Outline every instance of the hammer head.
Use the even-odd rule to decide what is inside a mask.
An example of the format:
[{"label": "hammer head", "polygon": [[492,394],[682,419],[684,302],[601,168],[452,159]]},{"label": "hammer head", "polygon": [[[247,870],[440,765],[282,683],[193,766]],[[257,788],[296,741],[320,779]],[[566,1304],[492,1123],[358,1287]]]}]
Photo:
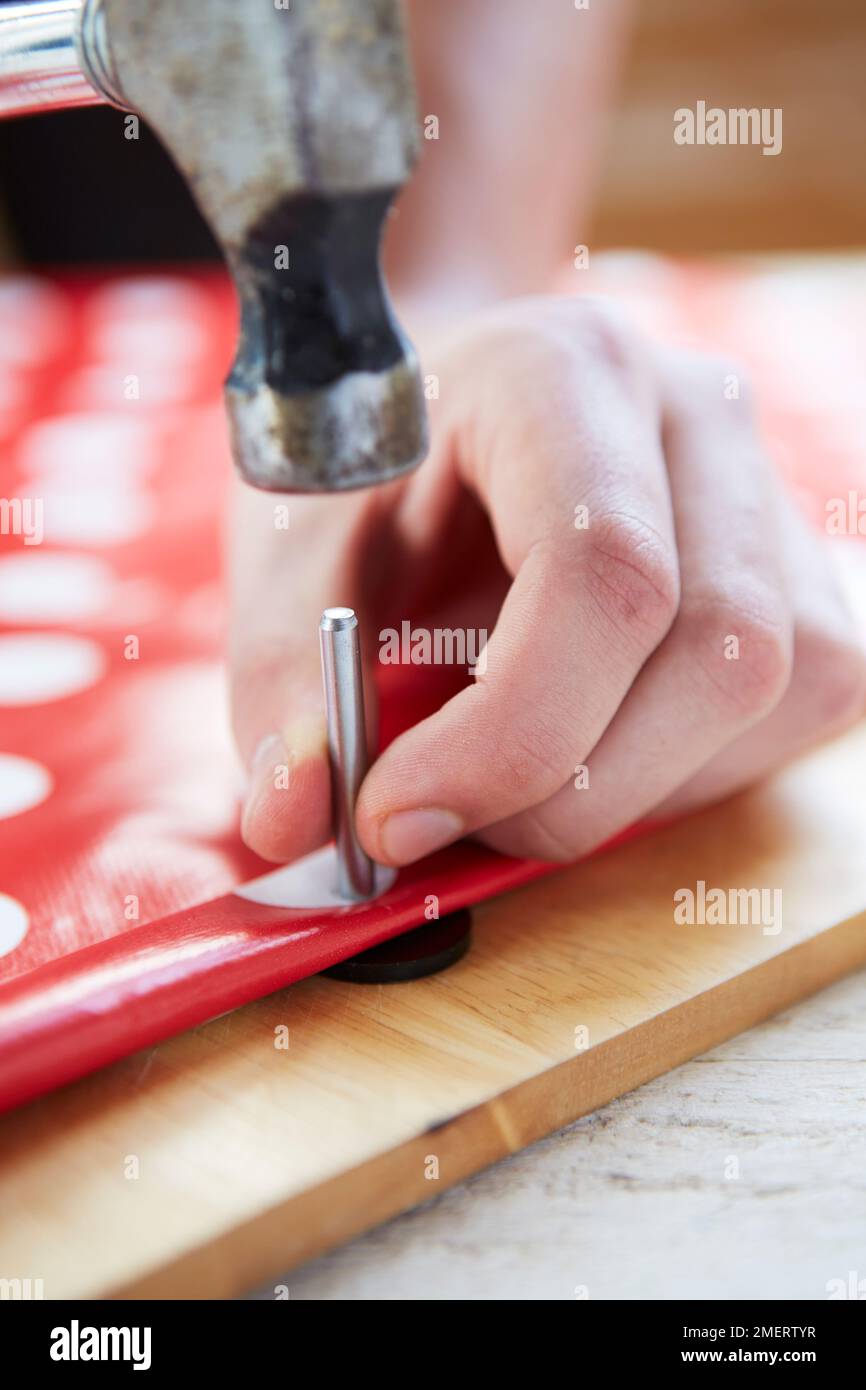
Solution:
[{"label": "hammer head", "polygon": [[207,0],[101,0],[105,65],[116,92],[152,126],[179,166],[223,249],[238,289],[241,308],[240,344],[225,387],[236,462],[242,477],[258,487],[282,491],[319,492],[367,486],[405,473],[422,459],[427,445],[423,396],[415,353],[393,317],[379,267],[380,234],[394,195],[408,176],[417,152],[417,121],[398,0]]}]

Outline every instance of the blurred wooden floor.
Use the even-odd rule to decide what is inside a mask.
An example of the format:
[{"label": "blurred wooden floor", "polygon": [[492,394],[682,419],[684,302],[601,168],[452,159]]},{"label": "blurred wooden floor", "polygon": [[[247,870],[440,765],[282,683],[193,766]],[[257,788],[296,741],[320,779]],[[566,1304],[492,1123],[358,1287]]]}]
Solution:
[{"label": "blurred wooden floor", "polygon": [[[637,21],[609,142],[598,211],[591,238],[594,246],[642,246],[676,253],[863,246],[866,240],[866,5],[859,0],[731,0],[719,6],[706,0],[638,0]],[[717,107],[782,107],[783,151],[776,157],[765,157],[758,146],[678,146],[673,140],[674,112],[681,107],[694,107],[699,99]]]}]

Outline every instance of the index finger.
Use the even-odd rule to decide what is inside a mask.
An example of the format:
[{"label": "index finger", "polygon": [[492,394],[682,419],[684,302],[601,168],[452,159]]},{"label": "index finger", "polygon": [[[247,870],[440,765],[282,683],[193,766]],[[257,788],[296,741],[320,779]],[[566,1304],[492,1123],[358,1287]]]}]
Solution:
[{"label": "index finger", "polygon": [[[540,396],[510,410],[511,422],[506,430],[502,411],[473,431],[476,453],[462,465],[486,502],[504,559],[517,569],[475,682],[393,743],[368,773],[357,806],[358,831],[367,851],[382,863],[406,864],[452,840],[539,803],[559,789],[598,741],[646,659],[669,630],[678,605],[678,574],[671,505],[661,445],[652,412],[636,406],[624,378],[576,350],[557,357],[556,411]],[[587,506],[587,527],[574,527],[575,507]]]}]

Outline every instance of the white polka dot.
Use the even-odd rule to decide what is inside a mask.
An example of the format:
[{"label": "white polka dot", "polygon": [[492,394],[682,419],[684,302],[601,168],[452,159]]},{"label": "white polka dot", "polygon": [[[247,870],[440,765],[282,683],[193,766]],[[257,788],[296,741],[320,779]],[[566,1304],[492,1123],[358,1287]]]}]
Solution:
[{"label": "white polka dot", "polygon": [[50,773],[39,763],[17,755],[0,753],[0,819],[20,814],[40,804],[51,793],[53,782]]},{"label": "white polka dot", "polygon": [[8,622],[28,622],[83,621],[101,612],[110,601],[114,580],[111,569],[101,560],[90,556],[41,553],[33,549],[0,559],[0,618]]},{"label": "white polka dot", "polygon": [[43,491],[45,539],[50,543],[77,544],[84,546],[100,546],[126,543],[146,533],[152,524],[154,515],[154,504],[147,494],[132,490],[113,491],[86,489],[70,495]]},{"label": "white polka dot", "polygon": [[199,315],[209,303],[207,293],[186,278],[166,276],[141,276],[124,278],[105,285],[92,296],[89,302],[89,309],[93,318],[129,318],[138,316],[153,317],[161,315]]},{"label": "white polka dot", "polygon": [[36,704],[62,698],[79,692],[95,684],[104,674],[106,664],[103,651],[95,642],[76,636],[56,634],[0,634],[0,705],[17,706]]},{"label": "white polka dot", "polygon": [[65,481],[66,486],[81,481],[126,484],[152,471],[158,462],[158,434],[146,423],[129,415],[95,412],[81,412],[52,417],[32,426],[22,440],[17,459],[19,467],[29,473]]},{"label": "white polka dot", "polygon": [[162,316],[152,319],[131,319],[123,321],[108,321],[97,326],[91,336],[90,347],[95,356],[124,364],[131,372],[139,365],[152,365],[177,367],[200,360],[209,350],[209,338],[204,325],[196,319],[183,316]]},{"label": "white polka dot", "polygon": [[[72,409],[114,409],[123,398],[126,373],[114,366],[93,365],[82,368],[64,381],[62,389],[62,403]],[[137,370],[138,396],[135,402],[136,408],[183,403],[200,386],[198,374],[175,369],[163,370],[150,367],[145,370]]]},{"label": "white polka dot", "polygon": [[15,899],[8,895],[0,893],[0,956],[10,953],[20,944],[26,934],[29,923],[28,915],[24,907]]},{"label": "white polka dot", "polygon": [[35,366],[57,353],[62,346],[69,326],[68,306],[64,294],[57,287],[35,276],[17,276],[13,277],[0,277],[0,359],[26,367]]},{"label": "white polka dot", "polygon": [[[264,905],[291,908],[313,908],[346,907],[347,903],[337,890],[337,859],[334,845],[329,845],[293,863],[279,868],[234,889],[234,895],[248,901]],[[391,887],[397,876],[396,870],[383,866],[375,865],[376,897]]]}]

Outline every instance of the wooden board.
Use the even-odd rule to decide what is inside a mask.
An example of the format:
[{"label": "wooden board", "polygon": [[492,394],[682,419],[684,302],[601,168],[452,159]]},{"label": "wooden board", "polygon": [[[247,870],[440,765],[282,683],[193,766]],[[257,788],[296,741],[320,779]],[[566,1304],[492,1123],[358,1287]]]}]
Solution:
[{"label": "wooden board", "polygon": [[[474,948],[445,975],[397,986],[356,986],[320,978],[304,982],[122,1063],[0,1120],[0,1278],[42,1278],[45,1296],[223,1297],[239,1293],[395,1214],[742,1030],[866,961],[866,724],[810,755],[765,786],[670,828],[476,909]],[[700,881],[711,887],[781,889],[782,929],[773,935],[759,925],[677,925],[673,894]],[[275,1029],[289,1029],[289,1050],[275,1047]]]},{"label": "wooden board", "polygon": [[[599,201],[591,228],[576,238],[596,246],[641,247],[676,253],[862,248],[866,234],[866,184],[849,173],[862,165],[864,118],[860,95],[866,54],[866,11],[859,0],[763,0],[730,0],[723,6],[695,4],[693,0],[645,0],[637,6],[621,83],[617,91],[600,170]],[[783,111],[782,150],[778,157],[763,157],[756,146],[678,146],[673,139],[674,113],[683,106],[694,109],[698,100],[723,108],[777,107]]]}]

